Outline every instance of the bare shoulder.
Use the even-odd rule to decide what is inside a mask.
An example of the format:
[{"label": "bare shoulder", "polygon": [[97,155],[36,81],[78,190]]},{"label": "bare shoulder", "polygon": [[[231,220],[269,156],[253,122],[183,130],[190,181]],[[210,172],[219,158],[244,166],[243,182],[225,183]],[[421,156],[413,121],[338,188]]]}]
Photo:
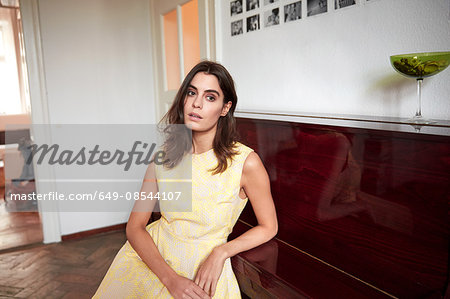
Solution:
[{"label": "bare shoulder", "polygon": [[259,156],[256,152],[252,151],[247,157],[244,163],[242,173],[242,185],[244,185],[250,180],[258,178],[263,179],[267,178],[267,172],[262,161]]},{"label": "bare shoulder", "polygon": [[243,172],[251,172],[256,171],[261,169],[261,167],[264,168],[264,166],[259,156],[256,152],[253,151],[249,153],[244,163],[243,170]]}]

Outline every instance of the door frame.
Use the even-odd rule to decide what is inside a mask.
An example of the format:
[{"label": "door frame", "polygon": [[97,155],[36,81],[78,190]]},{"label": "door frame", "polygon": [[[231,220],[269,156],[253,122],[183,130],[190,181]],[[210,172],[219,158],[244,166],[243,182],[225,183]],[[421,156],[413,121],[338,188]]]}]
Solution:
[{"label": "door frame", "polygon": [[[165,1],[163,0],[150,0],[150,6],[151,32],[153,41],[152,45],[154,73],[154,83],[155,109],[155,118],[158,122],[163,115],[164,105],[160,91],[164,89],[164,79],[165,81],[164,66],[165,62],[163,58],[164,56],[163,49],[159,46],[164,44],[162,40],[163,38],[163,29],[162,18],[154,18],[155,14],[155,1]],[[199,14],[199,29],[200,41],[204,38],[206,45],[200,47],[200,59],[216,60],[216,30],[215,17],[217,10],[215,0],[198,0]],[[168,5],[167,12],[171,10]],[[173,94],[174,99],[176,90]],[[156,29],[160,27],[160,31]],[[180,71],[182,67],[180,64]],[[189,0],[183,1],[188,2]]]},{"label": "door frame", "polygon": [[[20,0],[20,8],[23,24],[24,40],[29,83],[31,114],[31,133],[34,137],[33,128],[33,124],[51,124],[49,113],[45,73],[40,26],[39,7],[38,1],[32,0]],[[60,212],[47,212],[44,206],[47,201],[38,201],[38,208],[40,216],[43,234],[43,243],[61,242],[60,216]],[[36,190],[38,194],[56,190],[56,186],[55,182],[56,176],[51,168],[40,174],[34,160]],[[50,182],[43,185],[39,180],[40,176],[48,178]],[[51,135],[48,130],[45,134],[45,140],[51,141]]]}]

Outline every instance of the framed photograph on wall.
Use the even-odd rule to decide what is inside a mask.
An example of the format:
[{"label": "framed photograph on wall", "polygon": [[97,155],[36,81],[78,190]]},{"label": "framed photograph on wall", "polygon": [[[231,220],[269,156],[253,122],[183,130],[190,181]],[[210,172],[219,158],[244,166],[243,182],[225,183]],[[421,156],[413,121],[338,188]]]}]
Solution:
[{"label": "framed photograph on wall", "polygon": [[264,13],[264,25],[265,27],[269,27],[275,25],[279,25],[280,23],[280,9],[278,8],[274,8],[270,10],[269,10]]},{"label": "framed photograph on wall", "polygon": [[327,12],[327,0],[307,0],[307,16],[312,16]]},{"label": "framed photograph on wall", "polygon": [[259,0],[246,0],[246,10],[249,11],[254,9],[259,8]]},{"label": "framed photograph on wall", "polygon": [[264,0],[264,5],[269,5],[277,2],[280,0]]},{"label": "framed photograph on wall", "polygon": [[242,20],[238,20],[231,23],[231,36],[233,36],[243,34],[243,20],[241,19]]},{"label": "framed photograph on wall", "polygon": [[242,1],[244,0],[235,0],[230,3],[231,16],[233,16],[239,14],[243,12],[243,8]]},{"label": "framed photograph on wall", "polygon": [[260,17],[258,13],[257,15],[251,16],[247,18],[247,32],[259,30],[260,28]]},{"label": "framed photograph on wall", "polygon": [[335,0],[335,9],[338,9],[354,5],[356,4],[356,1],[354,0]]},{"label": "framed photograph on wall", "polygon": [[284,23],[289,22],[301,19],[301,1],[299,1],[284,6]]}]

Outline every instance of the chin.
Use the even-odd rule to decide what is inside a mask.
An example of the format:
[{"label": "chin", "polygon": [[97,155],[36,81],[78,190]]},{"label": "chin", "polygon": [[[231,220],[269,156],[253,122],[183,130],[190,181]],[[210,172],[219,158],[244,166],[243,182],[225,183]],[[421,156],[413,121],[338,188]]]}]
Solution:
[{"label": "chin", "polygon": [[187,126],[190,130],[195,131],[199,131],[199,129],[201,130],[201,128],[199,128],[199,127],[198,124],[197,124],[193,122],[187,121],[187,122],[185,121],[186,128]]}]

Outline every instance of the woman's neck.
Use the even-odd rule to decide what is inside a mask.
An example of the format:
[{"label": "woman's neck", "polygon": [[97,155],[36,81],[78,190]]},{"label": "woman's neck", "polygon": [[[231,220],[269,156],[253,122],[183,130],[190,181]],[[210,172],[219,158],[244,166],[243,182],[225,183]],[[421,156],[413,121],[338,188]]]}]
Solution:
[{"label": "woman's neck", "polygon": [[194,132],[193,130],[192,134],[193,152],[195,154],[199,154],[205,152],[209,150],[213,147],[213,143],[215,134],[215,131],[203,132]]}]

